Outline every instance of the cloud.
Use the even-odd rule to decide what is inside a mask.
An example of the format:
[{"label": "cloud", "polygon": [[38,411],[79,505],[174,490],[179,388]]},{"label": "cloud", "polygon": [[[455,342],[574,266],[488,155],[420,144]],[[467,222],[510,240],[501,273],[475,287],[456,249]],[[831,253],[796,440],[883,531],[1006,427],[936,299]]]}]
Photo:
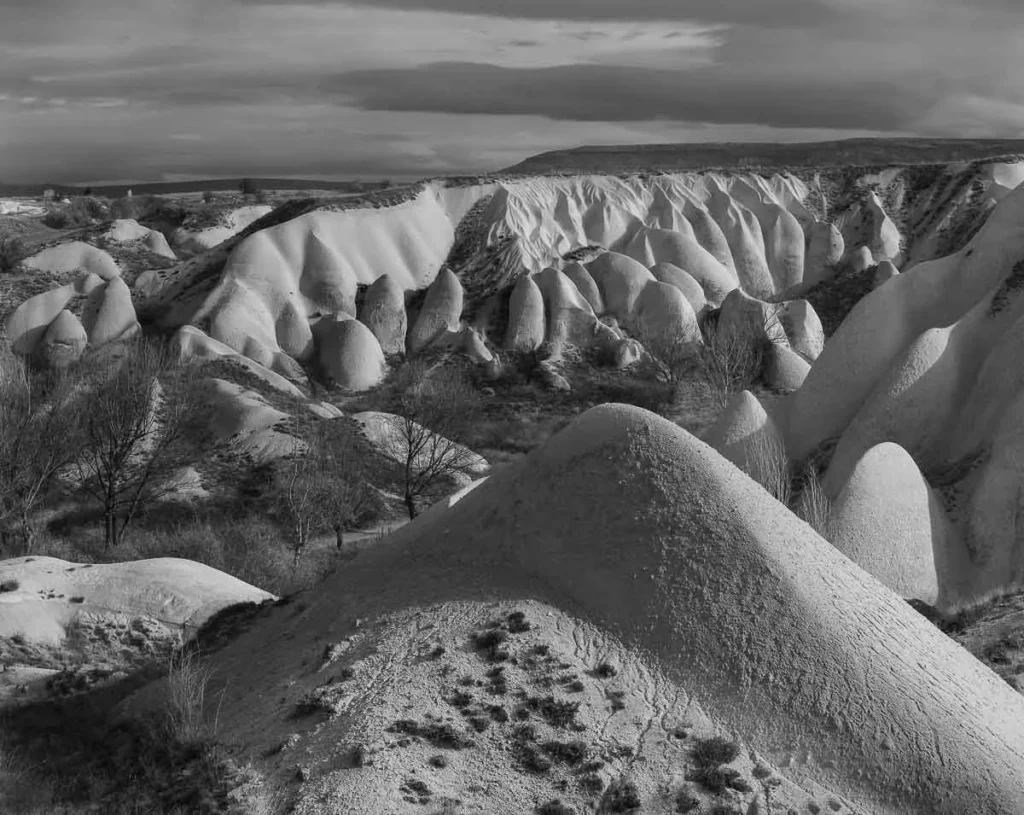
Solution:
[{"label": "cloud", "polygon": [[409,0],[0,0],[0,179],[86,180],[194,175],[417,175],[490,169],[514,164],[532,153],[584,144],[672,142],[682,140],[797,140],[862,135],[1017,135],[1024,127],[1024,51],[1024,7],[1014,0]]},{"label": "cloud", "polygon": [[688,71],[597,65],[578,65],[516,71],[484,64],[439,63],[412,70],[385,70],[354,72],[339,77],[328,85],[350,97],[350,103],[366,109],[474,114],[538,115],[557,120],[592,121],[627,121],[668,120],[725,124],[759,124],[782,128],[863,128],[899,131],[927,111],[936,100],[927,93],[874,81],[851,81],[821,77],[778,77],[767,73],[745,75],[713,67]]},{"label": "cloud", "polygon": [[833,4],[822,0],[628,0],[510,0],[240,0],[245,5],[304,5],[341,3],[391,9],[441,12],[515,19],[603,21],[695,21],[759,26],[813,26],[833,22],[840,18],[840,13]]}]

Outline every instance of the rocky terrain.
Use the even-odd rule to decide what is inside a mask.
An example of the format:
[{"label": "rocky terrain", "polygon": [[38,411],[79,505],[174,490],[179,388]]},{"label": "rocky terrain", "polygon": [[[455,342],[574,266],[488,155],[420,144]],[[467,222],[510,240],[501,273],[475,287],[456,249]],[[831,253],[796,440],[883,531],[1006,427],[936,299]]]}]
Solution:
[{"label": "rocky terrain", "polygon": [[[135,524],[159,529],[163,512],[254,514],[271,500],[251,485],[274,471],[286,486],[327,444],[326,428],[349,428],[369,487],[354,498],[352,478],[326,482],[320,504],[374,503],[378,518],[412,517],[401,529],[344,543],[341,520],[306,539],[284,523],[258,539],[295,562],[329,564],[303,591],[277,590],[221,539],[219,560],[181,550],[172,530],[144,560],[116,563],[116,548],[88,564],[79,545],[59,560],[32,552],[0,562],[0,688],[7,688],[10,778],[32,778],[47,800],[9,793],[11,811],[78,811],[90,801],[124,812],[134,799],[147,811],[354,812],[1016,813],[1024,810],[1024,701],[1021,697],[1024,560],[1018,346],[1024,333],[1024,164],[1017,143],[894,141],[780,148],[699,146],[632,151],[591,148],[541,156],[491,177],[430,180],[363,195],[232,206],[192,229],[148,219],[100,217],[78,230],[46,234],[32,211],[6,216],[35,242],[7,273],[5,337],[13,360],[70,378],[100,361],[116,369],[146,340],[174,361],[145,382],[152,414],[128,458],[153,462],[173,427],[173,394],[191,387],[201,396],[203,440],[175,465],[173,499]],[[79,463],[74,479],[61,470],[38,513],[51,538],[92,516],[74,485],[91,477]],[[58,726],[88,703],[96,715],[79,729],[139,757],[128,782],[109,753]],[[71,771],[93,778],[90,790],[53,781]]]}]

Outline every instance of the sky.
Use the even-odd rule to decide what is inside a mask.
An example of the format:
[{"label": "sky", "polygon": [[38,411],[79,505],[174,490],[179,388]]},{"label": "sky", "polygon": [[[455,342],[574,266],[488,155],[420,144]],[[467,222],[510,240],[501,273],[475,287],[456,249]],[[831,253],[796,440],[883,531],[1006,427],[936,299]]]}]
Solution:
[{"label": "sky", "polygon": [[497,170],[537,153],[582,145],[724,141],[800,141],[863,136],[1024,137],[1024,1],[1012,0],[0,0],[0,182],[114,183],[224,177],[409,178]]}]

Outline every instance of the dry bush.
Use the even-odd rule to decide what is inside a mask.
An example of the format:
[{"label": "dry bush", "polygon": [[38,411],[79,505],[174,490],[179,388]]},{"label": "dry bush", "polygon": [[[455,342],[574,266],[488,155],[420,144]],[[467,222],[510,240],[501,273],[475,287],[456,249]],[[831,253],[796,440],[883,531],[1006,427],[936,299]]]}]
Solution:
[{"label": "dry bush", "polygon": [[752,435],[746,449],[747,463],[746,472],[783,505],[788,505],[791,498],[791,477],[789,461],[783,443],[772,434],[762,431]]},{"label": "dry bush", "polygon": [[668,400],[673,403],[682,383],[693,375],[700,367],[699,358],[702,354],[701,343],[681,332],[658,330],[641,330],[636,337],[650,356],[657,378],[668,387]]},{"label": "dry bush", "polygon": [[807,467],[804,474],[803,485],[798,506],[798,515],[823,538],[831,543],[835,537],[835,529],[831,512],[831,503],[822,486],[816,469],[812,467]]},{"label": "dry bush", "polygon": [[163,714],[163,725],[173,744],[190,745],[203,743],[215,735],[217,722],[208,722],[205,716],[206,697],[213,671],[204,664],[196,648],[184,647],[171,654],[164,685]]},{"label": "dry bush", "polygon": [[733,395],[747,389],[761,373],[764,360],[764,343],[752,334],[737,332],[720,333],[712,326],[696,358],[698,367],[709,386],[713,400],[723,410]]},{"label": "dry bush", "polygon": [[42,815],[52,811],[53,791],[50,785],[35,775],[29,765],[4,735],[0,731],[0,812],[11,813],[26,813],[26,815]]}]

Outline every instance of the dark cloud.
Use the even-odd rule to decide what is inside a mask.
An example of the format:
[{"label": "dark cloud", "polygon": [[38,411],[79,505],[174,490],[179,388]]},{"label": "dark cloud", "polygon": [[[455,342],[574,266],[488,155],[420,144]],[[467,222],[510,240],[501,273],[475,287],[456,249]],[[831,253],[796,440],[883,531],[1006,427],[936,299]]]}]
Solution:
[{"label": "dark cloud", "polygon": [[242,4],[255,5],[321,4],[340,3],[350,5],[413,11],[436,11],[517,19],[603,21],[678,21],[682,20],[762,26],[812,26],[833,22],[841,17],[834,6],[820,0],[239,0]]},{"label": "dark cloud", "polygon": [[438,112],[460,114],[503,114],[536,115],[558,120],[632,122],[650,120],[766,125],[782,128],[823,128],[903,130],[936,102],[933,96],[910,87],[824,76],[791,77],[731,71],[717,66],[686,71],[592,65],[577,65],[532,69],[509,69],[486,64],[437,63],[412,70],[378,70],[347,73],[329,82],[332,89],[349,96],[353,104],[371,110]]}]

